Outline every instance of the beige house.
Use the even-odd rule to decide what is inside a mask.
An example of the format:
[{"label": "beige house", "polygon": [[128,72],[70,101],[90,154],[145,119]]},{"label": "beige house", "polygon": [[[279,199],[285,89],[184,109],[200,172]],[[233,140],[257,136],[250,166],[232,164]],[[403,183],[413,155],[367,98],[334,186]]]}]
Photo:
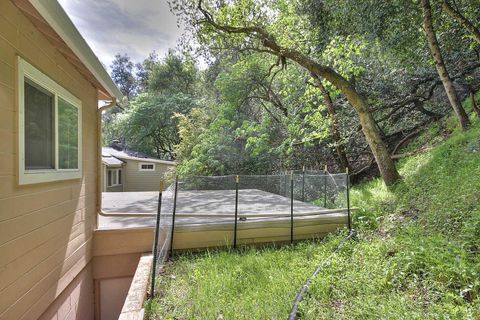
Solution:
[{"label": "beige house", "polygon": [[[128,212],[119,214],[102,212],[102,190],[106,191],[110,172],[110,183],[120,185],[123,191],[158,190],[160,178],[173,163],[105,150],[101,148],[101,112],[123,98],[110,77],[56,0],[0,0],[0,320],[56,319],[100,320],[121,319],[141,319],[153,259],[151,253],[154,236],[155,214],[149,213],[142,215],[147,219],[139,220],[139,211],[132,217]],[[231,221],[220,230],[216,225],[204,227],[196,224],[175,227],[173,249],[189,249],[226,245],[233,234]],[[248,222],[238,235],[239,243],[256,243],[256,235],[261,234],[264,242],[290,240],[291,224],[281,222],[269,228],[252,228]],[[338,228],[339,220],[346,221],[346,215],[329,218],[329,222],[315,225],[309,223],[295,225],[297,239],[323,235]],[[164,231],[159,238],[159,243],[166,244],[169,239]],[[154,198],[147,203],[156,206],[157,194]]]},{"label": "beige house", "polygon": [[174,168],[175,164],[173,161],[169,161],[153,158],[131,150],[111,147],[104,147],[102,150],[102,192],[127,192],[150,191],[158,191],[161,179],[165,176],[166,172]]},{"label": "beige house", "polygon": [[102,110],[122,99],[122,95],[89,47],[56,0],[0,0],[0,320],[19,319],[114,319],[118,317],[142,254],[151,250],[152,230],[145,230],[143,237],[135,235],[135,230],[120,235],[97,229],[98,213],[101,207],[101,194],[102,188],[100,131]]}]

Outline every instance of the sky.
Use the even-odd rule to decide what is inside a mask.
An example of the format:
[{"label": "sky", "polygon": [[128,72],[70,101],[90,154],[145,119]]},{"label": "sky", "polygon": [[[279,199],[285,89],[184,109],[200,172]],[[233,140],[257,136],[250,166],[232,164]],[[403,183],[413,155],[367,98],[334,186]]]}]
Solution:
[{"label": "sky", "polygon": [[177,26],[176,18],[170,11],[166,0],[58,0],[84,38],[102,63],[103,63],[108,69],[116,53],[128,54],[134,62],[142,62],[154,49],[162,57],[169,48],[175,47],[182,32]]}]

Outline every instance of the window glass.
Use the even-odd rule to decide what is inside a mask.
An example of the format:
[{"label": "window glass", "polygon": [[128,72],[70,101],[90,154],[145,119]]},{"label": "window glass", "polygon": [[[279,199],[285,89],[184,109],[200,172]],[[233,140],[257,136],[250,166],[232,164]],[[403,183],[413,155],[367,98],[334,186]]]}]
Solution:
[{"label": "window glass", "polygon": [[58,97],[58,135],[59,149],[58,147],[59,165],[60,169],[78,169],[78,109],[69,103]]},{"label": "window glass", "polygon": [[107,172],[107,185],[110,186],[112,185],[112,172],[113,171],[109,170]]},{"label": "window glass", "polygon": [[119,169],[118,172],[118,184],[121,185],[122,183],[122,170]]},{"label": "window glass", "polygon": [[80,123],[82,116],[82,102],[63,87],[18,56],[18,76],[19,86],[18,95],[19,131],[18,140],[19,146],[18,181],[19,185],[80,178],[82,174],[81,150],[82,132]]},{"label": "window glass", "polygon": [[52,169],[55,167],[54,146],[54,97],[51,93],[30,81],[26,79],[24,85],[24,90],[25,94],[24,98],[25,142],[24,150],[25,158],[25,169],[29,170],[42,169]]}]

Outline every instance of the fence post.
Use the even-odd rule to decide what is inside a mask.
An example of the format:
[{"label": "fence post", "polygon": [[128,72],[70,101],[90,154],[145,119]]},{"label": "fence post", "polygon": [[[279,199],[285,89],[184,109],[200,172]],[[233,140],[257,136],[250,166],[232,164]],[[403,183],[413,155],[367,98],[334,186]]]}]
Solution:
[{"label": "fence post", "polygon": [[239,185],[239,176],[237,175],[235,179],[236,183],[235,182],[236,186],[235,205],[235,213],[234,232],[234,250],[237,246],[237,231],[238,213],[238,203]]},{"label": "fence post", "polygon": [[172,226],[170,242],[170,257],[173,257],[173,244],[175,227],[175,223],[176,207],[177,203],[178,187],[178,175],[176,175],[175,178],[175,185],[174,198],[172,214]]},{"label": "fence post", "polygon": [[328,169],[327,165],[325,165],[324,170],[324,208],[326,208],[327,204],[327,171],[328,173],[327,169]]},{"label": "fence post", "polygon": [[152,271],[151,292],[151,297],[154,297],[155,293],[156,269],[157,265],[156,267],[158,256],[158,241],[159,233],[160,219],[161,213],[162,197],[164,184],[163,181],[160,181],[160,187],[158,199],[157,212],[156,223],[154,240],[153,247],[153,262]]},{"label": "fence post", "polygon": [[290,230],[290,239],[291,243],[293,243],[294,237],[294,227],[293,222],[294,204],[293,197],[294,185],[293,174],[293,170],[291,171],[290,180],[290,189],[291,214],[290,225],[291,223]]},{"label": "fence post", "polygon": [[346,171],[346,180],[347,198],[347,210],[348,222],[347,227],[348,225],[348,230],[351,231],[351,221],[350,202],[350,196],[349,191],[350,193],[349,171],[347,166]]},{"label": "fence post", "polygon": [[302,171],[302,202],[305,202],[305,189],[304,191],[305,185],[305,166],[303,166]]}]

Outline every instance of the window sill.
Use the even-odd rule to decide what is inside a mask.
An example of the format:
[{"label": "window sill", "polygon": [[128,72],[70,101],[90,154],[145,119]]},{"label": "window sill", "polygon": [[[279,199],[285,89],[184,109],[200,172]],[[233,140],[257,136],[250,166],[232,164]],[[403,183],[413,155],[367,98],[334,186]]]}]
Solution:
[{"label": "window sill", "polygon": [[40,183],[59,181],[68,180],[79,179],[83,176],[81,170],[70,170],[63,171],[49,170],[27,171],[20,174],[19,179],[19,185],[35,184]]}]

